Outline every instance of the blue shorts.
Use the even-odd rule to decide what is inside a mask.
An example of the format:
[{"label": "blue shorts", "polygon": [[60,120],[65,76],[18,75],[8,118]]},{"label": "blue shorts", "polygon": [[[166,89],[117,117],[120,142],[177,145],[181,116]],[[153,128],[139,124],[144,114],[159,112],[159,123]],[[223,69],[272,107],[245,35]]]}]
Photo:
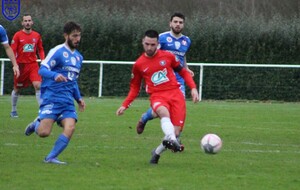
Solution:
[{"label": "blue shorts", "polygon": [[51,104],[41,105],[39,111],[39,118],[40,120],[47,119],[52,119],[57,122],[57,124],[61,126],[61,121],[66,118],[74,118],[76,122],[78,117],[74,105],[69,105],[53,103]]}]

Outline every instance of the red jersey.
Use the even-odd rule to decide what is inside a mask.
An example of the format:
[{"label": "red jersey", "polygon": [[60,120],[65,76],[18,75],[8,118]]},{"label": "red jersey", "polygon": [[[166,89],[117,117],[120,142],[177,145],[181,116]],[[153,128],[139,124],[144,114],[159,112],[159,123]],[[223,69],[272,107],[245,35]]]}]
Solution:
[{"label": "red jersey", "polygon": [[175,55],[169,52],[162,50],[157,50],[157,53],[152,57],[147,57],[144,53],[138,58],[133,66],[132,71],[132,77],[130,83],[130,90],[127,97],[123,103],[123,107],[128,107],[132,101],[136,98],[139,93],[142,81],[144,79],[146,86],[146,92],[151,95],[153,93],[161,91],[165,91],[175,89],[179,89],[180,85],[177,80],[174,71],[174,69],[180,68],[181,69],[178,73],[183,77],[187,84],[191,88],[196,88],[196,85],[188,71],[180,65],[180,61],[176,57]]},{"label": "red jersey", "polygon": [[11,46],[14,52],[16,57],[17,63],[32,63],[37,61],[37,51],[38,49],[39,58],[43,60],[45,57],[42,41],[40,34],[34,31],[28,34],[26,33],[22,30],[21,30],[17,32],[16,32],[12,40],[12,42]]}]

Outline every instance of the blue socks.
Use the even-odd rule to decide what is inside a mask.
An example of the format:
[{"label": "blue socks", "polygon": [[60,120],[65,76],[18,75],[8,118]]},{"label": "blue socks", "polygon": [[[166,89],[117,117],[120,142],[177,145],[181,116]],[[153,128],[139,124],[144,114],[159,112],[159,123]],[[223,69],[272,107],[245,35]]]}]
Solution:
[{"label": "blue socks", "polygon": [[39,126],[40,122],[39,118],[36,122],[35,120],[34,126],[35,124],[35,128],[34,129],[36,134],[39,134],[37,133]]},{"label": "blue socks", "polygon": [[150,108],[146,111],[147,112],[143,114],[141,119],[143,123],[148,123],[146,122],[153,119],[152,112],[152,108]]},{"label": "blue socks", "polygon": [[46,158],[46,160],[50,159],[55,158],[66,148],[69,142],[69,139],[65,136],[62,134],[61,134],[56,141],[53,148]]}]

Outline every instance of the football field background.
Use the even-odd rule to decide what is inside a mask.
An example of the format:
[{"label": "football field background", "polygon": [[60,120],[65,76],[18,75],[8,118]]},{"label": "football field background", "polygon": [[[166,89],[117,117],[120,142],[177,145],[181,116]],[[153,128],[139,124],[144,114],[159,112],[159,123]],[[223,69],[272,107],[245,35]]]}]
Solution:
[{"label": "football field background", "polygon": [[[43,159],[49,152],[62,129],[55,125],[51,135],[47,138],[40,138],[34,134],[28,137],[24,135],[25,126],[36,117],[38,109],[35,97],[31,96],[20,96],[18,107],[19,119],[10,119],[9,114],[11,108],[9,96],[0,96],[0,190],[9,190],[27,189],[34,190],[53,190],[60,189],[69,190],[101,189],[132,190],[136,189],[147,190],[197,190],[201,189],[210,190],[222,189],[227,190],[279,189],[286,190],[295,190],[300,188],[300,103],[228,101],[204,101],[197,104],[187,101],[187,118],[185,128],[181,138],[186,150],[181,153],[166,152],[162,155],[158,165],[153,166],[149,164],[152,149],[160,143],[163,136],[158,119],[149,122],[143,134],[137,136],[135,127],[140,115],[149,107],[148,99],[137,99],[123,116],[116,116],[115,111],[120,105],[123,99],[119,98],[85,98],[87,106],[86,112],[80,113],[75,133],[66,150],[60,155],[59,159],[68,162],[68,165],[56,165],[43,163]],[[199,142],[202,136],[207,133],[216,133],[223,139],[223,147],[220,153],[213,155],[204,154],[200,149]]]}]

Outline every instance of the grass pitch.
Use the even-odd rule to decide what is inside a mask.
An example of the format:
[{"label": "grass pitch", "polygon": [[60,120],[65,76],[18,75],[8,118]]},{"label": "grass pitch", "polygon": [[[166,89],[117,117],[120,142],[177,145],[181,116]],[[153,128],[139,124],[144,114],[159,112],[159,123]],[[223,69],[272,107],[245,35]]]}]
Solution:
[{"label": "grass pitch", "polygon": [[[43,139],[35,135],[28,137],[24,135],[25,126],[35,118],[38,110],[35,98],[31,96],[21,96],[18,105],[19,119],[13,119],[9,118],[10,106],[10,96],[0,96],[0,189],[7,190],[29,189],[34,190],[54,190],[58,189],[71,190],[99,189],[136,190],[183,190],[204,189],[209,190],[222,189],[226,190],[281,189],[297,190],[300,186],[300,103],[225,102],[213,101],[205,101],[195,105],[188,100],[187,105],[188,112],[184,132],[181,138],[186,150],[181,153],[172,153],[168,151],[163,154],[158,165],[154,166],[149,164],[151,150],[159,144],[163,135],[157,119],[148,123],[143,135],[136,135],[135,126],[140,116],[148,107],[148,100],[138,99],[123,116],[117,117],[114,113],[124,99],[92,98],[85,98],[87,105],[87,110],[79,115],[79,121],[76,127],[76,131],[68,147],[59,157],[62,161],[66,161],[69,165],[58,165],[46,164],[42,161],[52,147],[57,137],[61,132],[60,127],[54,126],[51,136]],[[220,153],[213,155],[204,154],[200,149],[199,142],[202,136],[207,133],[216,133],[223,139],[223,147]]]}]

